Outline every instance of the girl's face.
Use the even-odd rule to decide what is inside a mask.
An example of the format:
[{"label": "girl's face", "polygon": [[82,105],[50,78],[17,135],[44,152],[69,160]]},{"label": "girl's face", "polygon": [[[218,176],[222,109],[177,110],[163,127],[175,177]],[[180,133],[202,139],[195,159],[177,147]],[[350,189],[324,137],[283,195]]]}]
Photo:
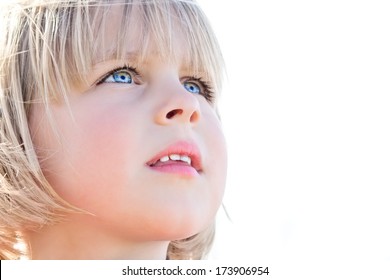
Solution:
[{"label": "girl's face", "polygon": [[[226,146],[214,105],[207,100],[208,88],[199,77],[192,77],[187,65],[165,61],[157,57],[158,48],[145,61],[139,62],[137,58],[138,49],[132,47],[138,36],[136,27],[126,46],[128,57],[126,61],[109,59],[96,63],[86,78],[89,82],[88,86],[71,90],[68,95],[68,103],[53,103],[49,105],[57,132],[52,129],[43,104],[34,106],[30,120],[30,128],[44,174],[57,193],[68,202],[89,212],[94,215],[81,215],[76,219],[80,227],[86,227],[106,233],[115,234],[136,240],[171,240],[184,238],[199,232],[212,222],[221,202],[226,178]],[[120,7],[112,10],[112,20],[105,28],[105,42],[96,42],[103,45],[102,53],[109,52],[117,46],[110,44],[115,41],[108,32],[120,24]],[[174,42],[175,51],[180,52],[183,40],[179,31]],[[138,20],[134,17],[134,27]]]}]

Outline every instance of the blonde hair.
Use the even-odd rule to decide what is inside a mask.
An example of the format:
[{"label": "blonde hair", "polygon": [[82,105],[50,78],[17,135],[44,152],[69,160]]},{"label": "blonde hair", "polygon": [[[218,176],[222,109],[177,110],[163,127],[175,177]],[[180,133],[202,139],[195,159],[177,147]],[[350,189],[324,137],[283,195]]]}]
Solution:
[{"label": "blonde hair", "polygon": [[[66,101],[66,93],[70,87],[83,82],[85,75],[97,59],[99,46],[95,43],[104,35],[100,28],[109,19],[106,15],[112,5],[123,5],[123,23],[117,30],[117,49],[108,55],[121,59],[125,56],[123,43],[129,32],[128,23],[133,5],[140,7],[142,18],[137,27],[142,29],[139,45],[141,59],[146,58],[152,47],[150,42],[157,42],[160,56],[164,58],[176,59],[172,42],[179,27],[186,40],[185,51],[185,60],[195,73],[202,73],[211,81],[216,92],[220,92],[223,69],[223,59],[215,37],[205,16],[195,1],[187,0],[123,0],[119,1],[61,0],[19,0],[7,4],[1,3],[0,42],[0,259],[18,259],[24,254],[28,254],[15,245],[23,241],[23,229],[38,229],[43,226],[59,222],[66,213],[80,211],[60,198],[44,178],[31,138],[28,125],[30,106],[39,99],[47,105],[59,98]],[[171,241],[167,254],[167,259],[202,259],[207,253],[212,243],[214,235],[214,224],[202,232],[183,240]],[[176,25],[179,20],[180,27]]]}]

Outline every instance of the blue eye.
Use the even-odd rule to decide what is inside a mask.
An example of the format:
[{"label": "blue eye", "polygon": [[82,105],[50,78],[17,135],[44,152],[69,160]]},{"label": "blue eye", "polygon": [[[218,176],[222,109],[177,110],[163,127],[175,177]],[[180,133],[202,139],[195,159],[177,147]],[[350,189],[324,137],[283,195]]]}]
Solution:
[{"label": "blue eye", "polygon": [[184,78],[183,77],[182,83],[185,89],[190,93],[199,95],[204,97],[208,102],[213,103],[214,97],[214,92],[212,87],[210,84],[210,82],[206,81],[199,77],[192,76],[188,76]]},{"label": "blue eye", "polygon": [[102,78],[97,84],[98,85],[104,83],[111,83],[130,84],[128,85],[134,84],[138,84],[139,80],[139,75],[135,68],[134,68],[126,66],[124,67],[118,68],[111,71]]},{"label": "blue eye", "polygon": [[131,73],[122,69],[111,74],[103,80],[105,81],[103,82],[114,83],[125,83],[129,84],[133,83],[133,78],[131,74]]},{"label": "blue eye", "polygon": [[193,82],[188,82],[188,81],[183,83],[184,88],[189,92],[195,94],[200,94],[201,92],[201,88],[198,84]]}]

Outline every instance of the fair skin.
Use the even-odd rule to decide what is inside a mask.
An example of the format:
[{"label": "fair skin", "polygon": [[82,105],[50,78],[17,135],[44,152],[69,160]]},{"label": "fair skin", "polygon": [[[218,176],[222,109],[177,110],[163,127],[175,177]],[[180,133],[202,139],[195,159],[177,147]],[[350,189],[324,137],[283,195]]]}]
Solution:
[{"label": "fair skin", "polygon": [[[30,118],[30,131],[46,178],[60,196],[70,203],[92,214],[72,214],[66,217],[66,221],[27,233],[33,259],[165,259],[169,241],[188,237],[208,227],[213,220],[221,202],[226,178],[226,146],[220,123],[215,111],[215,106],[202,95],[202,85],[190,79],[189,67],[180,63],[169,62],[152,53],[142,62],[137,60],[137,48],[127,43],[129,56],[126,61],[110,59],[96,63],[87,77],[88,85],[73,88],[68,94],[68,104],[53,101],[49,106],[58,134],[52,129],[43,104],[34,104]],[[169,160],[162,169],[153,165],[155,157],[172,145],[186,154],[191,150],[198,150],[199,161],[194,154],[191,164]],[[115,7],[112,19],[106,28],[110,31],[121,18],[114,15],[121,12]],[[128,69],[119,70],[118,76],[109,75],[113,69],[121,68],[125,65],[137,68],[138,74]],[[179,53],[183,42],[179,32],[173,45]],[[102,45],[107,47],[101,52],[110,51],[112,39],[107,35]],[[138,35],[136,29],[128,42],[136,42]]]}]

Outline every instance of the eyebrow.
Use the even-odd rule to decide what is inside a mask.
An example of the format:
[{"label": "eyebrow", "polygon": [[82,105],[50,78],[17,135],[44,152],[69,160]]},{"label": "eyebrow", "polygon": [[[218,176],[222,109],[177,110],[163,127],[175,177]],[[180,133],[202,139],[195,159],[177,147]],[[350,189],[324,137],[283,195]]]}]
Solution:
[{"label": "eyebrow", "polygon": [[122,60],[122,59],[136,63],[140,62],[141,53],[137,51],[133,51],[127,52],[124,53],[123,56],[118,55],[118,53],[117,49],[112,49],[103,53],[103,55],[99,55],[95,58],[93,59],[94,63],[94,64],[98,64],[108,60],[118,60],[118,59]]},{"label": "eyebrow", "polygon": [[126,51],[121,54],[117,51],[119,50],[115,48],[108,50],[101,55],[99,53],[96,58],[93,59],[93,64],[97,64],[102,63],[106,61],[113,60],[121,60],[128,61],[136,65],[138,65],[143,64],[147,62],[149,56],[155,56],[159,57],[163,59],[167,58],[157,51],[153,50],[154,51],[148,51],[147,53],[143,53],[143,52],[138,50],[132,51]]}]

